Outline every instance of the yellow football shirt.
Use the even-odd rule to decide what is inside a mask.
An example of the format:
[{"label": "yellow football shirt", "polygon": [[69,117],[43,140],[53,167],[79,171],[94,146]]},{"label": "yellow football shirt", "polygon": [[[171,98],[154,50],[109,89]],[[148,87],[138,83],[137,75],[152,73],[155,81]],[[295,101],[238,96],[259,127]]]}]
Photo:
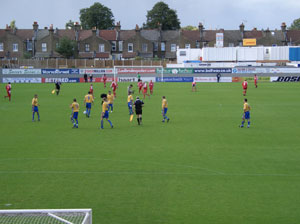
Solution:
[{"label": "yellow football shirt", "polygon": [[244,112],[250,111],[250,107],[248,103],[244,103],[244,108],[243,106]]},{"label": "yellow football shirt", "polygon": [[84,99],[86,103],[92,103],[93,101],[93,96],[91,94],[87,94],[85,97],[85,99]]},{"label": "yellow football shirt", "polygon": [[168,108],[168,104],[166,99],[163,99],[162,102],[162,109],[167,108]]},{"label": "yellow football shirt", "polygon": [[103,102],[102,107],[102,112],[104,112],[108,111],[108,102]]},{"label": "yellow football shirt", "polygon": [[38,106],[38,99],[37,98],[33,98],[32,101],[32,106]]},{"label": "yellow football shirt", "polygon": [[73,102],[71,107],[73,112],[79,112],[79,104],[77,102]]},{"label": "yellow football shirt", "polygon": [[128,101],[128,103],[133,101],[133,99],[132,95],[129,95],[128,98],[127,103]]},{"label": "yellow football shirt", "polygon": [[108,100],[108,104],[113,104],[114,100],[114,96],[110,94],[108,94],[107,97]]}]

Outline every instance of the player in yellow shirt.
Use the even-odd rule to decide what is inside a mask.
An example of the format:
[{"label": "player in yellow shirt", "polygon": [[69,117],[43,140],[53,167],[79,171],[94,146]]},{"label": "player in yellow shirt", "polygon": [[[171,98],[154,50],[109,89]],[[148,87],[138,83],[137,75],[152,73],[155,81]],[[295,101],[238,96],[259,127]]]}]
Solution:
[{"label": "player in yellow shirt", "polygon": [[130,118],[130,123],[133,119],[133,97],[131,91],[128,92],[128,96],[127,100],[129,112]]},{"label": "player in yellow shirt", "polygon": [[40,121],[40,117],[39,113],[38,106],[40,106],[38,103],[38,96],[39,95],[35,94],[33,99],[32,100],[32,112],[33,112],[32,116],[32,120],[33,122],[35,121],[34,118],[35,113],[37,113],[38,117],[38,121]]},{"label": "player in yellow shirt", "polygon": [[79,104],[77,102],[76,97],[75,99],[74,97],[73,102],[70,106],[70,107],[72,110],[71,120],[73,124],[73,128],[78,128],[78,120]]},{"label": "player in yellow shirt", "polygon": [[94,101],[93,95],[92,95],[90,91],[89,91],[87,95],[86,95],[84,99],[84,103],[86,104],[86,117],[90,117],[91,107],[91,106]]},{"label": "player in yellow shirt", "polygon": [[165,96],[163,96],[162,99],[162,114],[163,118],[162,122],[166,122],[165,121],[166,118],[168,123],[170,119],[166,116],[168,109],[168,103]]},{"label": "player in yellow shirt", "polygon": [[110,109],[111,114],[113,111],[113,107],[114,97],[111,93],[111,91],[109,91],[107,96],[108,104],[108,112]]},{"label": "player in yellow shirt", "polygon": [[248,122],[247,128],[251,127],[250,126],[250,109],[251,109],[247,101],[247,99],[244,99],[243,113],[242,122],[242,123],[239,127],[243,128],[244,126],[245,120],[249,121]]},{"label": "player in yellow shirt", "polygon": [[108,104],[107,96],[105,96],[101,99],[103,99],[102,107],[101,122],[101,129],[105,128],[103,126],[103,120],[104,118],[108,121],[111,126],[111,128],[113,128],[113,124],[112,123],[109,119]]}]

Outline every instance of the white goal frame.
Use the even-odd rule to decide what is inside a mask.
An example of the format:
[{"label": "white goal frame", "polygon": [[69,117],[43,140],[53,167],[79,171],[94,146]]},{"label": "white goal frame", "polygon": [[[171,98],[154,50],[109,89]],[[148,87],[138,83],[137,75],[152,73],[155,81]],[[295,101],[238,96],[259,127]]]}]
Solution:
[{"label": "white goal frame", "polygon": [[[144,66],[140,65],[142,66],[114,66],[113,71],[114,75],[114,79],[115,81],[117,76],[118,78],[117,74],[118,75],[117,69],[120,68],[141,68],[139,69],[148,68],[156,68],[160,69],[161,82],[163,82],[164,74],[164,67],[162,66]],[[136,73],[131,73],[134,74]],[[156,74],[157,76],[157,73]],[[141,77],[142,79],[142,76]]]},{"label": "white goal frame", "polygon": [[[29,209],[21,210],[23,209],[19,209],[17,210],[0,210],[0,220],[1,222],[1,218],[10,217],[17,217],[28,216],[33,215],[31,216],[42,217],[40,216],[47,217],[52,217],[56,222],[56,224],[58,220],[60,223],[69,224],[75,224],[61,217],[58,216],[61,215],[65,215],[73,213],[75,214],[78,213],[84,213],[84,217],[82,222],[79,224],[92,224],[92,209]],[[4,224],[6,224],[5,221]]]}]

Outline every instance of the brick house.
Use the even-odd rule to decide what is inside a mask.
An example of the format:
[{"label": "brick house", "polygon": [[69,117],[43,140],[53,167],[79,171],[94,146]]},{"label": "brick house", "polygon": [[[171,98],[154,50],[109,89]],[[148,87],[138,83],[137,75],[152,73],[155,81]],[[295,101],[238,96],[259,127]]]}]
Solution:
[{"label": "brick house", "polygon": [[12,59],[23,58],[25,53],[28,53],[30,57],[31,56],[32,48],[32,40],[33,32],[32,30],[20,29],[12,29],[7,25],[6,24],[6,29],[1,29],[0,32],[0,59],[2,58]]}]

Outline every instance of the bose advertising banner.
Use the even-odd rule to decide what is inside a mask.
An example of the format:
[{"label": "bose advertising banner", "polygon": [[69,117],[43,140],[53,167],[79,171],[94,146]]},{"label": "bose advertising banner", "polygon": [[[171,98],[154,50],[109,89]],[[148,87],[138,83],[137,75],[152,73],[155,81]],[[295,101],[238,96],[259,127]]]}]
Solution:
[{"label": "bose advertising banner", "polygon": [[25,78],[3,78],[3,83],[9,83],[7,82],[14,83],[40,83],[42,82],[42,78],[27,78],[23,77]]},{"label": "bose advertising banner", "polygon": [[42,69],[41,72],[42,70],[42,74],[48,75],[55,74],[59,74],[63,75],[70,74],[79,74],[79,69]]},{"label": "bose advertising banner", "polygon": [[300,82],[300,76],[281,76],[277,77],[270,77],[270,81],[273,82]]}]

